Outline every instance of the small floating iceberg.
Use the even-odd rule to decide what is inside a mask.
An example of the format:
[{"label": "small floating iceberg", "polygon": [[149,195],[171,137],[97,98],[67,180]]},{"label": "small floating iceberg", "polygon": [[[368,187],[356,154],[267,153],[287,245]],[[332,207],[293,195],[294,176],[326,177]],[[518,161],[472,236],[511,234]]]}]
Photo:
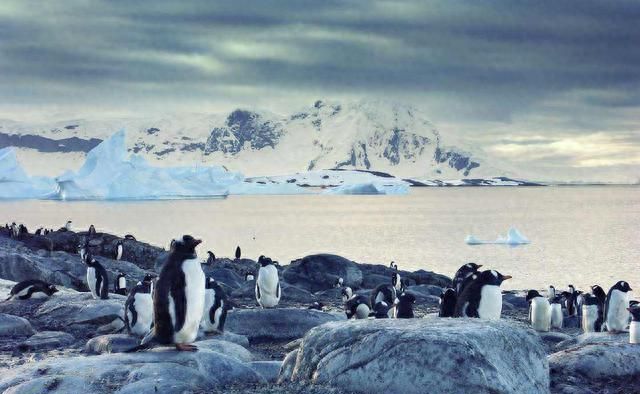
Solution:
[{"label": "small floating iceberg", "polygon": [[403,183],[398,182],[392,183],[370,182],[365,183],[361,183],[344,185],[331,188],[324,191],[323,194],[340,195],[404,195],[409,193],[409,185],[403,182]]},{"label": "small floating iceberg", "polygon": [[469,245],[482,245],[491,244],[506,245],[515,246],[520,245],[529,244],[530,242],[524,235],[514,228],[510,228],[506,237],[498,236],[495,241],[483,240],[478,239],[472,235],[468,235],[465,239],[465,243]]}]

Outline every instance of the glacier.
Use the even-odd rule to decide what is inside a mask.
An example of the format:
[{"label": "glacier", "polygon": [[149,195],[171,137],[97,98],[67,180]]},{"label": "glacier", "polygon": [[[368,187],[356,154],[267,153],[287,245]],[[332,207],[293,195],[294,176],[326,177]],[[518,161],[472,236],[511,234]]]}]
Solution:
[{"label": "glacier", "polygon": [[515,246],[527,244],[531,242],[524,235],[515,228],[510,228],[506,237],[499,235],[495,241],[483,240],[478,239],[472,235],[468,235],[465,239],[465,243],[469,245],[478,245],[495,244]]},{"label": "glacier", "polygon": [[371,182],[364,183],[348,184],[326,189],[322,194],[337,195],[404,195],[409,193],[409,184],[398,182],[391,183]]},{"label": "glacier", "polygon": [[55,188],[55,183],[51,178],[43,177],[29,177],[19,164],[16,155],[15,150],[10,147],[0,149],[0,199],[37,199],[42,198],[50,194]]}]

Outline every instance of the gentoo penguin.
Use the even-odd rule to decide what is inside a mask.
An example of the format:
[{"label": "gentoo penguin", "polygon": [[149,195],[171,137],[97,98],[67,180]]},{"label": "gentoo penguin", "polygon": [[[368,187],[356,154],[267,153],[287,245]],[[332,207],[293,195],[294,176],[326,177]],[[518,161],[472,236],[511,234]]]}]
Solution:
[{"label": "gentoo penguin", "polygon": [[205,291],[205,296],[204,309],[201,324],[202,329],[206,332],[223,332],[227,314],[227,312],[230,308],[227,296],[223,288],[216,282],[214,278],[209,278],[206,280]]},{"label": "gentoo penguin", "polygon": [[341,295],[343,303],[346,303],[348,300],[352,298],[353,294],[353,292],[351,288],[349,287],[344,287],[341,292]]},{"label": "gentoo penguin", "polygon": [[370,301],[370,305],[374,306],[383,300],[387,304],[388,308],[388,317],[393,318],[395,314],[395,307],[397,303],[397,293],[396,288],[392,285],[386,284],[382,284],[377,286],[371,294]]},{"label": "gentoo penguin", "polygon": [[391,261],[390,264],[389,268],[390,266],[390,268],[396,270],[397,272],[398,268],[397,264],[393,261]]},{"label": "gentoo penguin", "polygon": [[554,286],[553,285],[549,285],[547,292],[547,298],[550,300],[554,298],[555,298],[556,294],[556,290]]},{"label": "gentoo penguin", "polygon": [[117,276],[115,281],[114,282],[114,293],[117,294],[123,295],[127,295],[127,289],[126,278],[124,273],[120,272]]},{"label": "gentoo penguin", "polygon": [[399,273],[397,271],[392,273],[392,286],[399,292],[403,290],[403,282]]},{"label": "gentoo penguin", "polygon": [[152,281],[150,276],[132,288],[125,303],[125,325],[129,333],[138,336],[143,337],[150,332],[153,322],[153,314]]},{"label": "gentoo penguin", "polygon": [[384,301],[380,301],[373,305],[373,310],[374,311],[370,312],[370,316],[375,318],[376,319],[385,319],[389,318],[389,312],[390,308],[388,304]]},{"label": "gentoo penguin", "polygon": [[88,243],[86,239],[83,239],[78,246],[78,253],[81,259],[81,261],[86,263],[86,258],[89,252],[88,251]]},{"label": "gentoo penguin", "polygon": [[563,298],[558,295],[550,301],[551,311],[551,328],[560,329],[563,327],[563,315],[561,302]]},{"label": "gentoo penguin", "polygon": [[122,259],[123,251],[123,244],[122,240],[118,240],[116,246],[114,257],[115,260],[119,260],[118,261]]},{"label": "gentoo penguin", "polygon": [[236,259],[240,259],[241,257],[241,251],[240,246],[237,246],[236,250],[235,251],[235,257]]},{"label": "gentoo penguin", "polygon": [[439,317],[453,317],[455,313],[455,309],[457,297],[456,292],[453,288],[447,288],[441,293],[439,303]]},{"label": "gentoo penguin", "polygon": [[147,285],[149,289],[149,293],[153,295],[154,291],[154,284],[155,284],[153,275],[147,274],[146,274],[143,279],[143,280],[138,282],[137,285],[141,285],[145,284]]},{"label": "gentoo penguin", "polygon": [[565,308],[568,316],[571,317],[576,315],[576,299],[575,301],[576,293],[574,292],[566,291],[562,291],[561,295],[563,299]]},{"label": "gentoo penguin", "polygon": [[66,231],[71,231],[72,229],[72,221],[70,220],[68,221],[67,221],[64,227]]},{"label": "gentoo penguin", "polygon": [[592,286],[591,287],[592,291],[591,291],[593,295],[597,298],[602,305],[604,311],[604,306],[606,303],[607,295],[604,291],[602,287],[598,285],[594,285]]},{"label": "gentoo penguin", "polygon": [[369,299],[363,295],[355,295],[350,298],[344,303],[344,308],[347,319],[351,319],[353,316],[357,319],[365,319],[369,317],[371,311],[371,307],[369,303]]},{"label": "gentoo penguin", "polygon": [[155,287],[153,299],[154,309],[154,330],[143,339],[141,347],[148,347],[154,343],[167,344],[174,344],[179,351],[197,351],[196,347],[190,344],[196,339],[204,310],[205,296],[205,276],[197,257],[195,249],[202,241],[189,235],[185,235],[180,239],[176,241],[174,249],[169,255],[161,270]]},{"label": "gentoo penguin", "polygon": [[15,222],[13,222],[11,226],[11,237],[13,238],[17,238],[19,235],[19,228]]},{"label": "gentoo penguin", "polygon": [[576,312],[578,316],[582,316],[582,308],[584,301],[584,295],[582,291],[575,291],[575,298]]},{"label": "gentoo penguin", "polygon": [[324,307],[324,304],[321,302],[314,301],[312,305],[311,305],[306,309],[313,309],[322,311]]},{"label": "gentoo penguin", "polygon": [[281,289],[279,281],[278,271],[273,262],[270,258],[264,256],[260,256],[258,262],[261,266],[259,269],[256,282],[255,293],[258,304],[263,308],[270,308],[278,305],[281,295]]},{"label": "gentoo penguin", "polygon": [[603,319],[603,306],[598,299],[598,298],[590,294],[585,294],[582,310],[581,327],[584,332],[600,332],[602,327]]},{"label": "gentoo penguin", "polygon": [[399,318],[414,318],[413,305],[417,301],[414,295],[410,293],[404,293],[398,296],[398,301],[396,317]]},{"label": "gentoo penguin", "polygon": [[467,263],[459,268],[455,274],[452,283],[455,290],[457,294],[461,294],[463,290],[462,285],[465,279],[478,272],[478,269],[483,266],[473,263]]},{"label": "gentoo penguin", "polygon": [[529,316],[532,327],[535,331],[546,332],[550,331],[551,317],[551,307],[548,299],[544,297],[536,290],[530,290],[526,296],[526,300],[529,304]]},{"label": "gentoo penguin", "polygon": [[124,237],[125,241],[126,240],[136,241],[136,239],[133,235],[129,234],[126,234]]},{"label": "gentoo penguin", "polygon": [[630,344],[640,344],[640,306],[637,304],[627,308],[628,312],[631,314],[632,320],[629,327],[630,339]]},{"label": "gentoo penguin", "polygon": [[503,275],[497,271],[493,270],[486,270],[477,275],[477,279],[471,281],[459,296],[456,303],[455,317],[475,317],[493,320],[499,319],[501,315],[502,305],[502,295],[500,287],[503,281],[511,278],[511,276]]},{"label": "gentoo penguin", "polygon": [[609,290],[604,310],[604,321],[606,326],[606,330],[610,332],[619,332],[624,331],[628,323],[629,311],[627,310],[629,303],[630,294],[628,292],[632,290],[627,282],[623,281],[619,281]]},{"label": "gentoo penguin", "polygon": [[43,228],[39,228],[35,231],[35,235],[42,235]]},{"label": "gentoo penguin", "polygon": [[334,283],[334,288],[342,288],[343,286],[344,281],[342,277],[338,277],[340,278],[337,278],[335,284]]},{"label": "gentoo penguin", "polygon": [[211,265],[215,262],[216,258],[214,253],[210,251],[207,251],[208,255],[208,257],[206,263],[207,265]]},{"label": "gentoo penguin", "polygon": [[87,253],[85,262],[87,266],[87,284],[94,299],[108,299],[109,288],[108,285],[108,274],[104,267],[94,258],[88,253]]},{"label": "gentoo penguin", "polygon": [[55,293],[59,290],[53,285],[40,280],[25,280],[14,285],[9,294],[8,300],[16,299],[20,300],[24,300],[32,298],[46,298],[53,295]]},{"label": "gentoo penguin", "polygon": [[88,230],[88,235],[91,236],[95,236],[96,234],[96,230],[93,224],[91,224]]}]

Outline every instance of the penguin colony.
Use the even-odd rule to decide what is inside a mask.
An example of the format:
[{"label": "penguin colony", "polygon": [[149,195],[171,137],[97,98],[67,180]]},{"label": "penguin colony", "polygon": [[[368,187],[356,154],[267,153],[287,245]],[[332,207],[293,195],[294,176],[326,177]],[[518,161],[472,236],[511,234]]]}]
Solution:
[{"label": "penguin colony", "polygon": [[[189,351],[197,350],[192,344],[200,328],[206,332],[223,332],[227,313],[234,306],[222,287],[213,277],[206,278],[200,265],[214,265],[216,256],[209,250],[206,261],[199,262],[195,249],[201,241],[187,235],[172,241],[169,256],[157,279],[148,275],[129,290],[124,272],[117,273],[113,285],[113,293],[127,296],[124,314],[125,327],[130,334],[143,338],[139,350],[159,344],[175,346],[178,350]],[[563,291],[558,291],[553,285],[549,286],[544,296],[536,290],[527,291],[526,300],[529,305],[529,319],[533,329],[543,332],[562,328],[564,319],[578,317],[584,332],[616,332],[629,331],[630,343],[640,343],[640,303],[630,300],[631,287],[627,281],[619,281],[606,292],[598,285],[592,286],[588,292],[583,292],[570,285]],[[493,270],[480,271],[481,265],[467,262],[455,273],[451,286],[443,290],[440,296],[438,316],[443,318],[454,317],[497,319],[501,318],[502,302],[501,284],[512,277]],[[378,285],[369,296],[355,293],[342,277],[336,277],[334,287],[339,289],[347,319],[390,318],[415,318],[413,308],[417,297],[408,290],[395,261],[388,265],[392,270],[389,282]],[[264,309],[278,306],[282,294],[278,271],[279,263],[265,256],[259,256],[257,272],[243,271],[246,282],[255,282],[256,301]],[[107,270],[91,253],[89,239],[98,234],[92,224],[77,248],[78,255],[87,268],[87,286],[93,297],[99,299],[109,299],[109,276]],[[26,280],[15,285],[7,300],[23,300],[34,298],[50,297],[58,291],[54,285],[38,280]],[[113,260],[120,261],[125,254],[125,240],[136,240],[133,235],[128,234],[113,245]],[[14,223],[4,225],[13,239],[29,233],[25,225]],[[308,309],[323,310],[324,304],[315,301]],[[46,235],[54,230],[38,228],[35,235]],[[72,231],[72,220],[57,231]],[[239,245],[235,252],[236,261],[242,257]]]}]

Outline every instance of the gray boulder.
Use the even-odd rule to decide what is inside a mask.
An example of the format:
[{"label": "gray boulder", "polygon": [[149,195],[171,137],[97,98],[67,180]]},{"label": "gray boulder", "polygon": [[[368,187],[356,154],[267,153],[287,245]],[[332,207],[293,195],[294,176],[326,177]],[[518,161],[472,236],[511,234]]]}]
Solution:
[{"label": "gray boulder", "polygon": [[315,292],[332,288],[335,284],[337,279],[341,277],[344,281],[344,286],[349,286],[353,288],[357,288],[361,285],[363,278],[362,272],[356,263],[336,255],[326,254],[309,255],[301,259],[292,261],[284,270],[282,275],[285,281],[307,290],[311,292]]},{"label": "gray boulder", "polygon": [[231,342],[246,348],[249,347],[249,341],[247,337],[243,335],[236,334],[230,331],[207,333],[203,331],[199,331],[198,336],[198,340],[202,341],[210,339],[215,339],[217,340]]},{"label": "gray boulder", "polygon": [[443,293],[443,288],[435,285],[427,285],[423,284],[421,285],[416,285],[407,287],[407,291],[410,291],[415,294],[417,293],[427,295],[439,297]]},{"label": "gray boulder", "polygon": [[64,348],[70,346],[75,342],[75,338],[70,334],[57,331],[43,331],[35,334],[30,337],[19,345],[19,348],[24,351],[31,351],[55,348]]},{"label": "gray boulder", "polygon": [[245,335],[252,341],[286,340],[290,340],[302,337],[309,329],[330,321],[335,321],[342,318],[339,316],[315,310],[292,308],[278,308],[274,309],[236,309],[229,312],[227,316],[226,328],[238,334]]},{"label": "gray boulder", "polygon": [[275,383],[278,379],[279,374],[282,363],[281,361],[257,361],[249,363],[249,365],[268,382]]},{"label": "gray boulder", "polygon": [[28,336],[34,334],[34,331],[29,321],[21,317],[3,313],[0,313],[0,337],[7,336]]},{"label": "gray boulder", "polygon": [[298,355],[299,353],[299,349],[296,349],[289,352],[285,357],[283,361],[279,372],[279,376],[277,381],[279,385],[280,384],[285,383],[291,381],[296,364]]},{"label": "gray boulder", "polygon": [[596,332],[592,333],[584,333],[574,337],[570,337],[556,344],[555,349],[557,351],[564,350],[573,347],[594,344],[623,343],[629,343],[629,334],[625,332],[620,333]]},{"label": "gray boulder", "polygon": [[245,348],[237,344],[230,342],[222,340],[216,339],[205,339],[207,340],[198,341],[194,343],[199,349],[205,349],[227,355],[228,356],[233,357],[243,362],[249,362],[253,360],[252,354]]},{"label": "gray boulder", "polygon": [[[422,319],[384,320],[333,322],[311,329],[304,338],[297,357],[291,380],[325,384],[352,390],[361,393],[387,393],[391,392],[414,393],[434,392],[461,393],[549,393],[549,371],[544,349],[536,333],[520,324],[504,321],[488,321],[477,319]],[[287,366],[286,360],[283,367],[283,375]]]},{"label": "gray boulder", "polygon": [[591,380],[613,379],[617,377],[640,375],[640,346],[627,343],[594,343],[568,349],[552,354],[548,357],[551,374],[556,377],[563,376],[576,376]]},{"label": "gray boulder", "polygon": [[92,338],[86,343],[85,352],[89,354],[99,354],[118,353],[122,353],[132,349],[139,345],[140,341],[138,338],[124,334],[111,334],[107,335],[104,335]]},{"label": "gray boulder", "polygon": [[216,266],[212,266],[202,265],[203,271],[207,277],[213,277],[217,281],[222,283],[228,286],[229,288],[234,289],[238,288],[242,286],[246,283],[243,276],[242,277],[234,270],[227,268],[220,268]]}]

